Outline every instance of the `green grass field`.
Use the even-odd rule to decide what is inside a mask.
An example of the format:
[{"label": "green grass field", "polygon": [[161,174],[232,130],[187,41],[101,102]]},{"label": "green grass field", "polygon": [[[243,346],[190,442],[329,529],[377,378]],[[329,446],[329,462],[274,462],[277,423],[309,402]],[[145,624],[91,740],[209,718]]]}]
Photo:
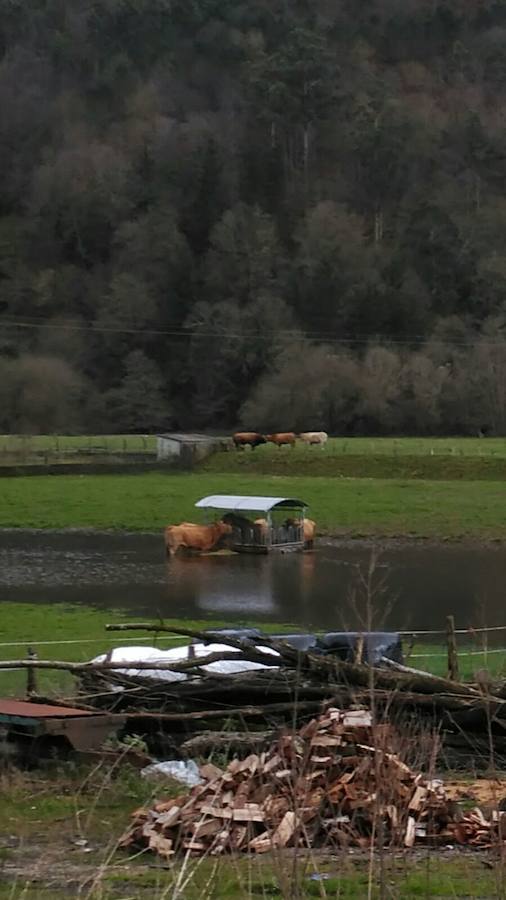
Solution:
[{"label": "green grass field", "polygon": [[199,520],[194,505],[199,498],[212,493],[259,494],[299,497],[309,504],[311,517],[316,520],[319,533],[355,536],[379,535],[456,539],[464,537],[480,540],[506,539],[506,482],[480,481],[442,481],[332,478],[196,472],[187,474],[97,475],[76,475],[15,477],[1,480],[0,527],[67,528],[72,527],[104,529],[157,530],[170,523]]},{"label": "green grass field", "polygon": [[506,478],[506,439],[483,440],[470,438],[456,439],[405,438],[397,439],[390,438],[376,439],[362,438],[342,439],[330,439],[324,449],[318,446],[309,447],[299,442],[293,448],[287,447],[278,448],[271,444],[260,446],[253,451],[249,449],[215,454],[201,466],[206,472],[269,475],[372,478],[390,479],[463,480],[502,480]]},{"label": "green grass field", "polygon": [[[188,638],[176,635],[157,635],[144,632],[110,633],[105,631],[106,623],[121,623],[139,621],[139,617],[133,618],[120,611],[99,610],[90,606],[55,604],[36,604],[1,601],[0,632],[0,660],[14,660],[26,658],[28,646],[37,651],[39,659],[85,662],[115,646],[123,646],[128,644],[157,646],[163,649],[188,643]],[[74,678],[66,673],[42,671],[37,675],[39,691],[66,691],[72,688]],[[26,684],[26,672],[20,671],[0,670],[0,695],[23,695]],[[164,624],[196,630],[230,626],[230,622],[223,620],[195,620],[167,619]],[[282,624],[264,623],[260,626],[267,632],[282,629]],[[243,625],[259,624],[246,620]],[[287,624],[292,631],[293,625]]]},{"label": "green grass field", "polygon": [[3,454],[43,453],[48,451],[61,452],[96,450],[108,450],[116,452],[129,452],[150,451],[154,452],[156,448],[156,438],[151,435],[29,435],[5,435],[0,435],[0,459]]}]

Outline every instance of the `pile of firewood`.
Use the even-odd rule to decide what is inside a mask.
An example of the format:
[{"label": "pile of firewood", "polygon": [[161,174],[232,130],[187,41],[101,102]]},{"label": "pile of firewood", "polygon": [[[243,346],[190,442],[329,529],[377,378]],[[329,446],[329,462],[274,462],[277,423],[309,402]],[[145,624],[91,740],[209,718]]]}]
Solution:
[{"label": "pile of firewood", "polygon": [[455,820],[448,825],[444,836],[446,843],[455,843],[479,849],[492,849],[500,846],[504,848],[506,840],[506,820],[504,811],[495,809],[490,810],[488,816],[479,808],[477,807],[465,813],[455,815]]},{"label": "pile of firewood", "polygon": [[479,811],[456,817],[455,804],[447,800],[442,782],[425,778],[408,767],[391,749],[395,736],[390,725],[373,725],[368,710],[349,710],[345,712],[332,708],[294,733],[282,734],[267,752],[232,760],[224,771],[211,764],[203,765],[200,770],[205,782],[188,793],[134,813],[132,824],[121,840],[121,846],[152,850],[167,858],[178,851],[212,855],[234,851],[251,851],[259,853],[282,847],[369,847],[373,841],[391,847],[411,847],[417,841],[484,843],[492,841],[493,826]]}]

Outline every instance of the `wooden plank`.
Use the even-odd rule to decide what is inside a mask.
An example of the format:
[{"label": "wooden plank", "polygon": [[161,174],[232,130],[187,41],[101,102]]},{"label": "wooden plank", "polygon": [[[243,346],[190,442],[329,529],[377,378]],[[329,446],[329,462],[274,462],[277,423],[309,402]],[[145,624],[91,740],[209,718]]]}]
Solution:
[{"label": "wooden plank", "polygon": [[270,831],[266,831],[249,841],[247,848],[257,853],[264,853],[270,851],[272,848],[272,836]]},{"label": "wooden plank", "polygon": [[220,807],[215,807],[208,804],[203,804],[199,810],[202,815],[207,815],[216,817],[224,819],[232,819],[233,813],[231,809]]},{"label": "wooden plank", "polygon": [[415,841],[416,834],[415,825],[415,819],[413,816],[409,816],[407,822],[406,830],[404,837],[404,845],[409,848],[413,846]]},{"label": "wooden plank", "polygon": [[153,833],[150,837],[148,846],[150,850],[157,852],[161,857],[168,858],[174,855],[173,842],[171,839],[165,837],[161,834],[157,833]]},{"label": "wooden plank", "polygon": [[222,769],[210,763],[208,763],[199,767],[201,777],[209,781],[213,781],[214,780],[222,777],[224,773]]},{"label": "wooden plank", "polygon": [[421,808],[424,801],[426,800],[428,793],[427,789],[424,787],[419,785],[416,788],[412,798],[409,804],[408,808],[410,812],[419,812]]},{"label": "wooden plank", "polygon": [[289,810],[285,814],[279,825],[272,836],[272,847],[285,847],[290,841],[298,824],[298,820],[294,811]]},{"label": "wooden plank", "polygon": [[180,819],[181,815],[181,811],[178,806],[174,806],[165,812],[158,814],[156,821],[158,825],[164,828],[169,828],[178,823]]},{"label": "wooden plank", "polygon": [[313,747],[336,747],[341,745],[343,741],[342,736],[338,735],[330,735],[324,734],[322,735],[316,735],[311,739],[310,746]]},{"label": "wooden plank", "polygon": [[265,816],[261,808],[258,804],[251,803],[244,807],[233,810],[232,816],[234,821],[243,822],[265,822]]}]

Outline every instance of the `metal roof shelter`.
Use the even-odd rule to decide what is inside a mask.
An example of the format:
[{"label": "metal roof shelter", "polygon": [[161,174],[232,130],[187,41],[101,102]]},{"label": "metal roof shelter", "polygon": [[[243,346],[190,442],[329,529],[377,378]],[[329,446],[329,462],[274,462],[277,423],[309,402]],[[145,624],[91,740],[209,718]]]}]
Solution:
[{"label": "metal roof shelter", "polygon": [[[236,552],[267,553],[274,550],[285,552],[304,549],[304,528],[303,521],[307,505],[302,499],[281,497],[237,495],[210,495],[198,501],[195,506],[202,509],[226,511],[223,519],[232,525],[232,547]],[[292,510],[299,514],[294,518],[288,518],[281,523],[279,515],[273,518],[273,514]],[[263,517],[256,521],[249,518],[249,514],[262,513]]]},{"label": "metal roof shelter", "polygon": [[198,501],[195,506],[199,508],[207,508],[231,511],[245,511],[268,512],[278,508],[303,509],[308,506],[304,501],[293,498],[270,497],[266,496],[214,495],[210,495]]}]

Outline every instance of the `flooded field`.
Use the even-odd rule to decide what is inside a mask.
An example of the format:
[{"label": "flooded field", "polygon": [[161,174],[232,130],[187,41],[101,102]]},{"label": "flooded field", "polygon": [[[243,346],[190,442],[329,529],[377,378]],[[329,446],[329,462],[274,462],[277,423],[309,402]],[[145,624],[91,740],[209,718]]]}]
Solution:
[{"label": "flooded field", "polygon": [[[362,627],[367,575],[375,545],[364,541],[320,544],[313,553],[263,556],[222,556],[166,560],[160,535],[36,532],[0,531],[0,600],[52,603],[80,603],[101,608],[123,609],[135,615],[192,618],[218,618],[233,623],[260,620],[290,623],[308,628]],[[371,581],[375,627],[416,630],[444,627],[445,615],[453,613],[459,626],[504,624],[506,591],[506,550],[505,546],[443,545],[401,542],[380,542],[375,549],[379,554]]]}]

